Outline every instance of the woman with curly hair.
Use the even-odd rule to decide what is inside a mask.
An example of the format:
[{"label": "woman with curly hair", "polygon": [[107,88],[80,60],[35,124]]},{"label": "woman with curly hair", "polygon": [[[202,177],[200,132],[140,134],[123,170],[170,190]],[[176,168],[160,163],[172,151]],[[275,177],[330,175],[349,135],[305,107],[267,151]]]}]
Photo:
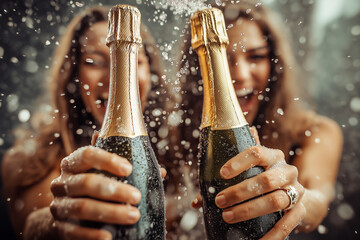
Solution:
[{"label": "woman with curly hair", "polygon": [[[70,220],[98,220],[100,211],[103,217],[101,221],[120,224],[134,224],[141,215],[135,206],[141,198],[139,190],[127,184],[108,179],[98,174],[84,173],[89,169],[101,167],[119,176],[128,176],[132,170],[131,164],[125,159],[100,149],[89,146],[94,130],[99,129],[104,118],[108,95],[110,68],[110,52],[105,43],[107,32],[107,15],[110,9],[106,7],[92,7],[83,13],[76,16],[68,26],[60,44],[55,53],[50,77],[49,92],[52,102],[52,113],[45,116],[41,111],[36,115],[45,120],[35,126],[32,132],[18,141],[7,153],[3,162],[3,175],[4,191],[10,200],[9,207],[13,225],[18,236],[27,239],[53,239],[76,238],[105,239],[111,237],[107,231],[81,227]],[[160,159],[165,153],[164,147],[157,145],[165,135],[160,133],[164,126],[163,121],[167,98],[167,90],[163,80],[160,60],[155,43],[146,27],[142,25],[140,30],[144,45],[139,49],[138,64],[139,87],[141,102],[151,141],[160,163],[166,163]],[[73,162],[76,167],[71,172],[61,163],[62,159]],[[79,194],[88,196],[105,201],[93,201],[88,198],[80,198]],[[114,201],[128,203],[115,205],[106,201],[110,199]],[[116,188],[112,195],[106,194],[111,186]],[[152,114],[154,110],[160,114]],[[60,190],[66,188],[66,193]],[[112,161],[114,157],[119,161]],[[114,215],[114,211],[119,213]]]},{"label": "woman with curly hair", "polygon": [[[263,167],[265,171],[259,175],[230,187],[217,194],[215,201],[216,206],[223,210],[222,215],[224,221],[231,224],[251,219],[278,211],[284,211],[284,217],[261,239],[284,239],[294,229],[307,232],[316,228],[327,214],[328,207],[334,196],[334,189],[342,147],[342,134],[338,125],[333,121],[301,106],[296,92],[298,77],[297,67],[283,27],[277,17],[265,6],[255,1],[240,1],[236,3],[226,2],[220,8],[224,14],[229,42],[227,49],[230,72],[237,98],[249,124],[253,126],[253,132],[258,140],[258,145],[247,149],[228,161],[220,170],[220,175],[225,179],[235,177],[255,164]],[[171,136],[176,136],[172,141],[181,140],[185,150],[176,154],[181,159],[185,159],[185,164],[189,166],[191,174],[196,177],[196,158],[198,154],[199,129],[201,118],[203,91],[201,74],[197,54],[191,46],[190,32],[181,51],[183,52],[179,71],[183,94],[180,106],[184,122]],[[194,207],[201,207],[201,199],[199,196],[193,203]],[[291,199],[296,194],[297,200]]]}]

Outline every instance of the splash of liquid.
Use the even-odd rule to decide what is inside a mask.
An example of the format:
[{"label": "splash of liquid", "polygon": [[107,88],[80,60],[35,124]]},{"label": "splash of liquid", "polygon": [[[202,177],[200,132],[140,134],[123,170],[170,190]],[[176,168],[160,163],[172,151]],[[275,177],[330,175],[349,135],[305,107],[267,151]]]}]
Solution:
[{"label": "splash of liquid", "polygon": [[205,0],[181,0],[183,1],[175,0],[166,0],[166,7],[168,7],[172,10],[174,14],[189,16],[196,11],[199,10],[209,7],[206,3],[205,5]]}]

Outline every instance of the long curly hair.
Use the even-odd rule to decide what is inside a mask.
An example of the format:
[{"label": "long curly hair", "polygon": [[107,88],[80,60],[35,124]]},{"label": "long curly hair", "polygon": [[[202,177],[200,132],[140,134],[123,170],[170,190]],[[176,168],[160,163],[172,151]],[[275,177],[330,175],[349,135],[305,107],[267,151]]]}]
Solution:
[{"label": "long curly hair", "polygon": [[[268,91],[265,92],[255,119],[251,124],[257,128],[260,138],[262,144],[268,147],[280,149],[285,153],[287,160],[290,160],[293,148],[301,143],[305,130],[309,128],[313,121],[311,116],[298,102],[298,93],[296,93],[296,88],[295,81],[299,75],[286,32],[279,19],[271,10],[256,1],[244,1],[237,3],[228,3],[221,6],[214,6],[223,10],[226,26],[233,24],[238,20],[242,18],[251,20],[257,24],[268,41],[271,70],[267,87]],[[185,147],[183,153],[178,154],[179,157],[191,162],[195,160],[198,152],[199,130],[201,119],[203,93],[201,87],[202,81],[198,59],[196,52],[191,48],[191,36],[189,27],[182,49],[183,55],[180,61],[179,75],[183,93],[181,103],[183,118],[183,122],[177,131],[178,138],[182,140]]]},{"label": "long curly hair", "polygon": [[[41,180],[53,169],[58,166],[61,159],[79,147],[90,144],[91,137],[95,129],[99,129],[100,125],[86,108],[80,94],[80,82],[78,78],[78,65],[81,55],[79,39],[90,26],[98,22],[107,21],[108,7],[95,6],[74,17],[68,26],[54,54],[52,67],[49,76],[48,93],[52,103],[52,110],[45,113],[39,110],[32,119],[37,123],[31,131],[23,129],[17,130],[22,132],[22,137],[18,139],[12,148],[8,150],[3,159],[8,169],[15,170],[4,172],[3,179],[8,179],[4,184],[4,191],[10,194],[17,189],[31,185]],[[162,139],[158,135],[160,127],[164,127],[163,121],[165,118],[169,92],[163,78],[162,66],[156,45],[147,28],[141,24],[141,34],[145,51],[149,61],[152,85],[147,105],[144,112],[145,119],[154,149],[164,155],[164,147],[157,148],[156,143]],[[157,109],[160,114],[152,115],[153,109]],[[152,120],[157,124],[149,124]],[[77,132],[77,128],[83,130]]]}]

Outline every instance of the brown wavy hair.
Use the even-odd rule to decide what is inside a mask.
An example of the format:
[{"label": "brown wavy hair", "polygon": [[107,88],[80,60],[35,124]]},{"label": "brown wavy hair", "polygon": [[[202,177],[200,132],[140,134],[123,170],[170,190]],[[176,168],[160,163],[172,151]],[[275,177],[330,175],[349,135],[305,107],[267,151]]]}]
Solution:
[{"label": "brown wavy hair", "polygon": [[[89,144],[94,130],[101,126],[86,109],[80,95],[80,83],[78,79],[78,65],[81,55],[79,39],[90,26],[98,22],[107,21],[108,7],[95,6],[88,9],[74,18],[68,26],[59,46],[55,51],[48,88],[52,104],[52,112],[45,114],[40,110],[32,120],[37,124],[32,130],[18,129],[22,136],[6,154],[3,160],[3,165],[6,165],[7,172],[3,171],[4,191],[10,194],[17,189],[31,185],[41,180],[53,169],[58,166],[61,159],[80,147]],[[160,140],[158,132],[165,114],[168,90],[163,78],[162,66],[155,42],[145,26],[141,25],[141,34],[145,51],[149,61],[152,85],[144,116],[147,124],[153,121],[157,122],[156,126],[148,130],[151,137],[158,140],[152,142],[156,151],[156,142]],[[151,114],[154,109],[159,109],[162,115],[155,117]],[[76,133],[77,129],[82,129],[81,134]],[[159,148],[157,152],[163,152],[164,148]],[[35,137],[31,137],[34,132]]]},{"label": "brown wavy hair", "polygon": [[[271,90],[265,92],[264,99],[261,103],[255,119],[252,125],[257,127],[260,138],[262,144],[268,147],[280,149],[285,153],[287,161],[292,156],[288,153],[302,143],[305,130],[309,128],[313,123],[313,116],[297,103],[298,93],[295,92],[296,87],[295,83],[298,73],[296,65],[284,26],[275,14],[266,7],[256,1],[247,1],[243,0],[239,3],[228,3],[221,6],[213,6],[222,9],[225,18],[226,26],[234,23],[240,18],[244,18],[256,22],[267,39],[270,52],[269,55],[271,69],[267,88]],[[177,132],[178,136],[186,146],[184,154],[178,155],[188,161],[193,161],[196,157],[198,150],[199,133],[198,129],[201,121],[202,103],[203,94],[200,87],[202,83],[197,54],[191,47],[191,37],[189,27],[182,49],[184,55],[181,60],[179,73],[183,92],[181,103],[184,121]]]}]

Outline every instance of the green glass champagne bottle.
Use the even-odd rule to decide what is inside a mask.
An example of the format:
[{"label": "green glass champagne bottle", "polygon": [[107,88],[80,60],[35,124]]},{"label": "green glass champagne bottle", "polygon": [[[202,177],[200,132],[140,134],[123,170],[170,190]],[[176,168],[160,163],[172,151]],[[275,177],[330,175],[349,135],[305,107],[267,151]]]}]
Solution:
[{"label": "green glass champagne bottle", "polygon": [[141,16],[139,10],[135,7],[121,4],[117,5],[110,9],[108,23],[108,34],[106,42],[110,49],[110,77],[109,96],[108,103],[103,123],[96,142],[95,146],[110,152],[115,153],[129,160],[133,167],[133,171],[131,175],[125,178],[116,177],[107,172],[97,171],[110,177],[114,177],[121,181],[125,181],[139,189],[141,193],[142,197],[138,207],[141,214],[140,220],[135,225],[118,225],[96,222],[83,222],[82,224],[89,227],[103,228],[108,230],[113,234],[113,239],[142,240],[160,240],[165,239],[165,212],[164,189],[158,163],[152,148],[144,123],[140,99],[137,70],[138,66],[138,50],[141,45],[142,41],[140,34],[140,20]]},{"label": "green glass champagne bottle", "polygon": [[215,205],[215,198],[218,193],[228,187],[265,171],[262,167],[256,166],[229,180],[222,179],[220,175],[220,169],[227,161],[247,148],[256,145],[254,138],[251,133],[237,99],[231,79],[227,57],[226,48],[229,42],[226,31],[224,19],[221,10],[213,8],[196,11],[191,18],[192,44],[198,55],[203,81],[203,107],[200,138],[199,167],[199,176],[200,188],[203,201],[203,211],[207,235],[209,240],[228,239],[237,239],[250,240],[259,239],[269,231],[281,217],[281,212],[277,212],[246,221],[234,224],[227,224],[222,217],[222,210]]}]

